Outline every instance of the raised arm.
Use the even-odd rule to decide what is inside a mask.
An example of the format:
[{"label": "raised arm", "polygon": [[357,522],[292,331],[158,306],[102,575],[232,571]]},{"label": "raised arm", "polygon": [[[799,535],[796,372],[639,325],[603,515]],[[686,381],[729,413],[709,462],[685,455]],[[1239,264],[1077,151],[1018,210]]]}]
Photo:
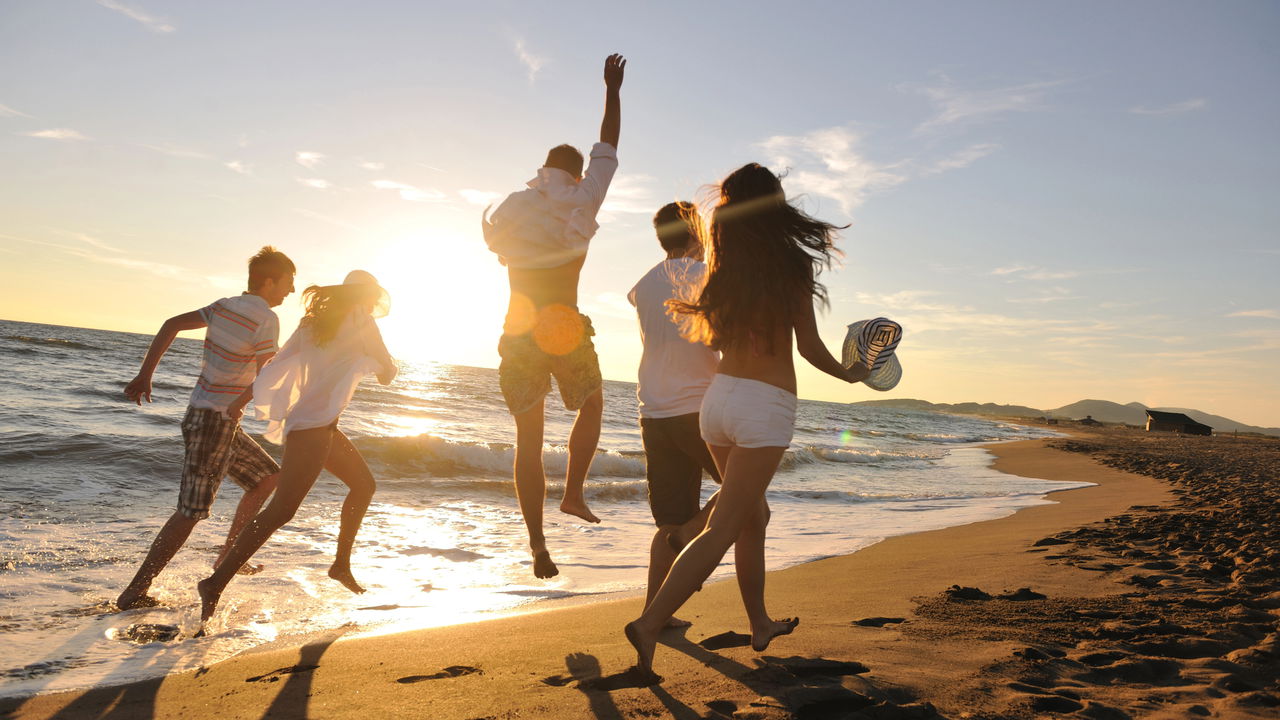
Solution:
[{"label": "raised arm", "polygon": [[823,372],[850,383],[858,382],[868,377],[869,369],[859,364],[847,369],[831,355],[818,333],[815,315],[810,296],[806,292],[804,305],[797,312],[793,320],[797,346],[800,355],[813,366]]},{"label": "raised arm", "polygon": [[123,388],[127,399],[140,405],[143,397],[151,403],[152,377],[159,362],[180,331],[203,328],[207,324],[198,311],[192,311],[167,319],[153,339],[144,359],[139,373]]},{"label": "raised arm", "polygon": [[626,60],[619,54],[612,54],[606,59],[604,69],[604,80],[606,87],[605,109],[600,132],[600,142],[610,144],[616,149],[618,145],[620,133],[620,88],[623,82]]}]

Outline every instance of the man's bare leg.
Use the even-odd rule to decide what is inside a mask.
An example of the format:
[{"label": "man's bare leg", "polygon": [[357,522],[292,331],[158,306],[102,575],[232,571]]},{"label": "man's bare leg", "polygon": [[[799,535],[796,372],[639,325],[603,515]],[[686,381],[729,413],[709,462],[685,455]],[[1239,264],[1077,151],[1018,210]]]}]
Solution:
[{"label": "man's bare leg", "polygon": [[376,489],[376,484],[372,474],[361,454],[343,433],[335,429],[333,433],[333,439],[325,467],[350,488],[343,504],[336,556],[328,574],[354,593],[361,594],[366,591],[355,579],[351,571],[350,560],[355,538]]},{"label": "man's bare leg", "polygon": [[798,617],[776,621],[771,618],[766,609],[764,594],[766,576],[764,554],[765,535],[770,515],[766,499],[761,498],[759,508],[753,516],[742,528],[734,545],[736,575],[741,597],[750,623],[752,648],[758,652],[764,651],[774,637],[791,633],[799,622]]},{"label": "man's bare leg", "polygon": [[[236,537],[246,524],[255,517],[276,486],[278,473],[263,478],[256,487],[244,493],[239,501],[228,532],[225,544],[221,547],[212,567],[216,570],[221,563],[227,552],[234,543]],[[262,570],[262,566],[246,563],[238,572],[242,574],[256,574]]]},{"label": "man's bare leg", "polygon": [[590,396],[579,410],[569,438],[568,453],[568,465],[566,475],[564,496],[560,507],[561,511],[592,523],[601,522],[589,509],[585,500],[583,486],[598,445],[602,422],[603,403],[602,388],[598,390]]},{"label": "man's bare leg", "polygon": [[[680,526],[672,525],[658,526],[651,542],[645,608],[649,605],[668,573],[676,555],[668,540],[669,534],[678,530]],[[693,623],[673,616],[667,620],[665,627],[671,628],[688,627]]]},{"label": "man's bare leg", "polygon": [[148,553],[131,582],[117,598],[116,605],[121,610],[158,605],[158,601],[146,594],[153,580],[167,565],[178,551],[185,543],[198,521],[184,515],[179,511],[175,511],[158,533],[149,549]]},{"label": "man's bare leg", "polygon": [[544,421],[544,401],[540,399],[535,406],[514,417],[517,428],[517,437],[514,467],[515,487],[519,506],[527,528],[530,549],[533,556],[535,577],[545,579],[558,575],[558,569],[548,554],[543,528],[543,506],[545,501],[546,485],[542,456]]}]

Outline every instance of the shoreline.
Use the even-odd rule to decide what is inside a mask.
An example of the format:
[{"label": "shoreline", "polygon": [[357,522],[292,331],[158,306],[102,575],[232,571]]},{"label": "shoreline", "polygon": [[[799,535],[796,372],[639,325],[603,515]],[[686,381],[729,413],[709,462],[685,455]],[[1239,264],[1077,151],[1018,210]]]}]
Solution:
[{"label": "shoreline", "polygon": [[[405,712],[429,699],[434,717],[471,718],[496,713],[617,716],[652,705],[676,716],[697,717],[699,696],[744,708],[765,691],[741,684],[760,656],[743,647],[711,652],[694,643],[706,637],[746,627],[734,583],[717,582],[694,597],[681,614],[696,623],[685,633],[664,635],[655,666],[667,679],[659,688],[622,688],[610,692],[571,687],[576,681],[623,671],[633,660],[619,627],[639,612],[640,597],[626,596],[545,607],[485,621],[335,642],[342,632],[306,645],[246,653],[201,670],[124,685],[0,700],[0,714],[16,717],[96,717],[109,706],[142,716],[194,712],[215,702],[230,715],[261,717],[263,707],[283,708],[284,698],[325,716],[357,714],[372,701],[387,712]],[[770,572],[767,599],[775,616],[800,615],[803,623],[794,635],[778,639],[765,656],[794,654],[865,663],[871,671],[848,679],[912,685],[911,695],[929,696],[990,659],[990,654],[969,652],[964,659],[938,660],[940,643],[905,640],[892,624],[864,628],[850,623],[865,617],[907,617],[916,598],[940,593],[955,584],[999,590],[1065,588],[1101,595],[1116,589],[1088,571],[1048,564],[1026,547],[1045,536],[1102,519],[1136,505],[1169,503],[1173,494],[1157,480],[1105,468],[1088,458],[1046,448],[1047,439],[983,445],[995,458],[993,469],[1027,477],[1097,483],[1090,487],[1051,493],[1049,504],[1030,506],[1004,518],[891,537],[862,550]],[[834,584],[846,592],[816,595],[807,589]],[[359,694],[361,707],[350,707],[342,698]],[[597,707],[606,699],[615,709],[601,715]],[[515,647],[503,641],[514,637],[522,639]]]}]

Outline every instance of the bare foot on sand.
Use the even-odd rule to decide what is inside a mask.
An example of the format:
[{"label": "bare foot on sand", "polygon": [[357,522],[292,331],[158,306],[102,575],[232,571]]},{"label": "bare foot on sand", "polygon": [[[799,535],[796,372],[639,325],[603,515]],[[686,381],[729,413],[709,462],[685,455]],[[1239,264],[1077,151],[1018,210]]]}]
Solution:
[{"label": "bare foot on sand", "polygon": [[328,571],[328,576],[337,581],[353,593],[358,594],[362,594],[367,591],[356,581],[349,566],[340,566],[335,563]]},{"label": "bare foot on sand", "polygon": [[773,621],[765,628],[758,631],[753,629],[752,633],[751,646],[756,652],[763,652],[769,645],[772,639],[778,636],[790,634],[800,622],[799,618],[789,618],[779,621]]},{"label": "bare foot on sand", "polygon": [[550,557],[548,552],[544,549],[533,552],[534,564],[534,573],[537,578],[542,579],[547,579],[555,576],[559,574],[558,568]]},{"label": "bare foot on sand", "polygon": [[201,628],[195,637],[201,637],[204,635],[205,625],[215,612],[220,599],[222,589],[214,589],[211,578],[207,578],[198,582],[197,589],[201,599]]},{"label": "bare foot on sand", "polygon": [[684,628],[692,626],[692,622],[673,616],[667,620],[664,626],[664,629],[677,628]]},{"label": "bare foot on sand", "polygon": [[131,592],[127,589],[116,599],[116,607],[121,611],[139,608],[146,608],[159,606],[160,602],[155,598],[143,592]]},{"label": "bare foot on sand", "polygon": [[592,513],[587,506],[584,500],[571,500],[566,498],[561,503],[560,510],[565,513],[569,514],[591,523],[600,523],[599,518]]},{"label": "bare foot on sand", "polygon": [[632,644],[637,653],[637,666],[643,673],[653,673],[652,663],[657,639],[656,635],[650,635],[645,633],[640,626],[638,621],[634,621],[624,626],[624,632],[628,641]]}]

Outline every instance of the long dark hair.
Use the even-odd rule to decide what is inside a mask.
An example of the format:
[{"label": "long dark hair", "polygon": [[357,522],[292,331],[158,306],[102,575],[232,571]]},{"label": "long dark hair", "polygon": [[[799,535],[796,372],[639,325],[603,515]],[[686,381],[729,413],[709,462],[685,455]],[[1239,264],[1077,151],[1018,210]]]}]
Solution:
[{"label": "long dark hair", "polygon": [[379,285],[367,284],[345,284],[341,285],[323,286],[313,285],[308,287],[302,292],[306,310],[301,324],[312,328],[312,338],[318,346],[323,347],[333,340],[340,326],[354,308],[362,304],[371,304],[377,301],[383,292]]},{"label": "long dark hair", "polygon": [[829,268],[841,253],[833,244],[837,231],[846,228],[815,219],[787,202],[778,176],[760,164],[750,163],[729,174],[719,186],[719,201],[712,212],[704,241],[708,254],[707,281],[695,301],[668,300],[668,305],[687,337],[719,350],[762,335],[771,354],[776,327],[789,323],[802,303],[828,304],[827,288],[816,279],[823,268]]}]

